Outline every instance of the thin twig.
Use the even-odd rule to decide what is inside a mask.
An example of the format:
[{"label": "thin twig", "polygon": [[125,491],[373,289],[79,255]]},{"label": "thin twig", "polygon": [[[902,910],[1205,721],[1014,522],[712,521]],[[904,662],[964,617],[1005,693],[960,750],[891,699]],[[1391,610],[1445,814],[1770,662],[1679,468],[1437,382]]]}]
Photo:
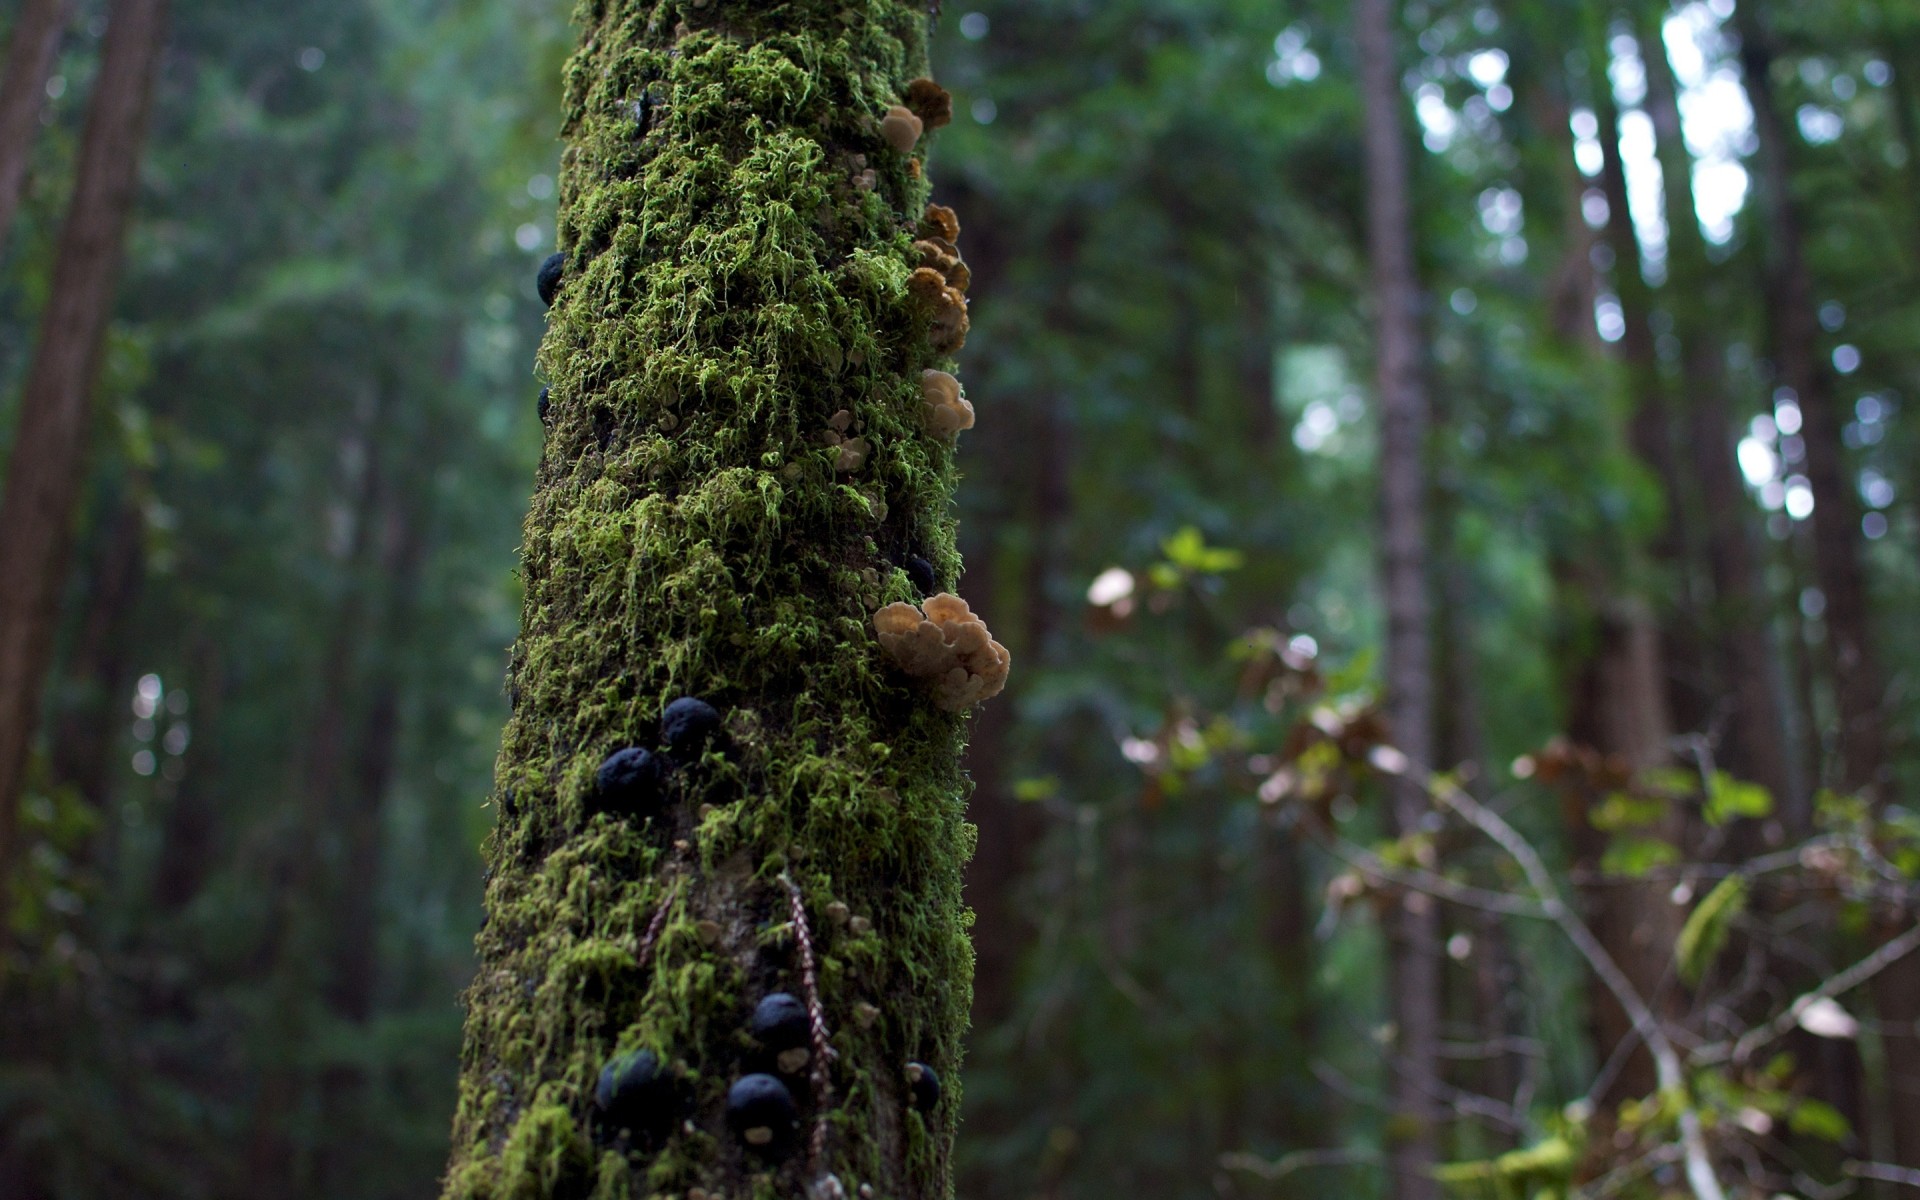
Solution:
[{"label": "thin twig", "polygon": [[1821,1000],[1830,1000],[1867,982],[1904,957],[1920,949],[1920,925],[1885,943],[1871,955],[1827,980],[1819,987],[1798,997],[1770,1021],[1747,1032],[1730,1047],[1724,1042],[1701,1048],[1694,1057],[1701,1063],[1716,1063],[1731,1060],[1736,1063],[1747,1063],[1756,1050],[1792,1031],[1810,1006]]},{"label": "thin twig", "polygon": [[1514,827],[1457,786],[1413,763],[1398,751],[1376,750],[1373,765],[1384,773],[1410,775],[1420,780],[1436,801],[1449,808],[1500,846],[1520,867],[1550,919],[1570,941],[1622,1007],[1654,1058],[1660,1091],[1678,1101],[1678,1117],[1688,1182],[1697,1200],[1725,1200],[1725,1193],[1715,1174],[1699,1115],[1689,1099],[1680,1056],[1659,1021],[1600,941],[1564,901],[1541,855]]},{"label": "thin twig", "polygon": [[827,1061],[832,1053],[822,1004],[819,995],[815,954],[800,889],[790,876],[784,873],[780,877],[788,893],[791,914],[801,958],[802,982],[808,1006],[812,1049],[812,1067],[810,1075],[815,1110],[809,1145],[811,1173],[820,1175],[825,1150],[826,1115],[831,1099],[831,1087]]},{"label": "thin twig", "polygon": [[673,902],[677,896],[680,881],[676,879],[670,886],[650,921],[634,956],[637,965],[643,969],[647,966],[660,934],[663,929]]},{"label": "thin twig", "polygon": [[1375,1165],[1383,1161],[1380,1154],[1371,1151],[1322,1149],[1292,1152],[1274,1160],[1268,1160],[1253,1154],[1241,1152],[1221,1154],[1219,1162],[1223,1169],[1243,1171],[1270,1182],[1277,1181],[1301,1170],[1322,1167]]},{"label": "thin twig", "polygon": [[1322,845],[1347,864],[1376,878],[1465,906],[1504,915],[1514,915],[1545,919],[1548,914],[1536,900],[1460,883],[1423,868],[1404,869],[1391,865],[1377,855],[1328,831],[1320,840]]},{"label": "thin twig", "polygon": [[1852,1177],[1892,1183],[1908,1187],[1920,1189],[1920,1170],[1873,1162],[1849,1161],[1843,1165],[1843,1171]]}]

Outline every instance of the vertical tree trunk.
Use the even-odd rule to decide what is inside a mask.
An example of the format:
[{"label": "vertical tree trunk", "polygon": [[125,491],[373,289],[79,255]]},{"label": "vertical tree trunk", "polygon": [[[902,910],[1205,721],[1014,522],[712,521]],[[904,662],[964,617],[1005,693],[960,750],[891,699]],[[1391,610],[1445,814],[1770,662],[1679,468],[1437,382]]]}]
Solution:
[{"label": "vertical tree trunk", "polygon": [[1804,245],[1803,221],[1792,193],[1791,144],[1770,82],[1774,54],[1758,12],[1748,5],[1737,11],[1746,89],[1753,109],[1759,145],[1758,184],[1767,233],[1770,343],[1778,381],[1793,392],[1802,411],[1808,477],[1815,499],[1812,521],[1815,574],[1827,601],[1825,612],[1839,718],[1839,779],[1844,789],[1879,796],[1886,764],[1882,728],[1886,718],[1884,680],[1872,636],[1857,493],[1849,475],[1841,434],[1846,418],[1831,375],[1820,360],[1817,303]]},{"label": "vertical tree trunk", "polygon": [[[1368,225],[1377,339],[1377,374],[1382,426],[1381,461],[1382,551],[1387,614],[1387,706],[1396,744],[1417,764],[1432,765],[1432,701],[1426,521],[1428,400],[1422,378],[1424,352],[1413,244],[1410,167],[1394,31],[1397,7],[1392,0],[1356,0],[1353,11],[1361,69],[1368,192]],[[1439,1159],[1438,1053],[1441,986],[1437,912],[1428,898],[1411,893],[1391,922],[1393,1011],[1398,1029],[1394,1085],[1395,1112],[1403,1132],[1391,1149],[1392,1186],[1397,1200],[1438,1200],[1441,1193],[1431,1171]],[[1431,807],[1421,787],[1404,781],[1395,788],[1393,811],[1397,829],[1414,831]]]},{"label": "vertical tree trunk", "polygon": [[46,95],[45,90],[67,21],[71,0],[25,0],[17,16],[8,46],[4,78],[0,78],[0,249],[4,249],[24,188],[31,153]]},{"label": "vertical tree trunk", "polygon": [[1723,343],[1714,326],[1719,317],[1711,303],[1711,269],[1697,218],[1692,182],[1692,161],[1683,136],[1674,81],[1657,22],[1646,18],[1638,33],[1647,79],[1647,111],[1654,125],[1665,183],[1671,305],[1681,346],[1681,375],[1686,396],[1684,417],[1706,524],[1706,558],[1715,594],[1710,628],[1724,700],[1728,704],[1725,764],[1736,773],[1766,787],[1784,805],[1798,803],[1798,789],[1787,753],[1787,727],[1775,674],[1779,658],[1769,629],[1771,606],[1754,557],[1752,505],[1736,470],[1736,426],[1727,402]]},{"label": "vertical tree trunk", "polygon": [[74,786],[95,813],[104,813],[113,762],[114,735],[124,727],[122,719],[131,684],[131,620],[142,590],[145,561],[145,516],[138,502],[128,496],[114,503],[86,585],[87,609],[64,668],[63,700],[52,720],[50,758],[56,780]]},{"label": "vertical tree trunk", "polygon": [[[0,647],[0,880],[7,878],[15,854],[18,808],[50,659],[57,600],[70,547],[101,351],[116,290],[125,230],[133,204],[153,79],[163,40],[167,0],[116,0],[111,10],[98,79],[81,148],[72,203],[56,257],[53,289],[27,382],[0,509]],[[0,928],[4,928],[4,887],[0,887]]]},{"label": "vertical tree trunk", "polygon": [[[1811,517],[1815,575],[1827,602],[1824,614],[1840,728],[1837,747],[1841,788],[1885,801],[1884,679],[1873,639],[1858,503],[1840,434],[1846,419],[1831,376],[1821,361],[1815,285],[1805,249],[1804,222],[1792,192],[1791,142],[1772,86],[1773,46],[1759,12],[1744,4],[1736,13],[1745,81],[1760,147],[1758,183],[1768,237],[1768,312],[1774,365],[1780,382],[1794,393],[1801,408],[1808,477],[1816,503]],[[1898,1164],[1920,1168],[1920,969],[1909,960],[1875,979],[1874,996],[1881,1021],[1889,1091],[1887,1113]]]},{"label": "vertical tree trunk", "polygon": [[[1618,602],[1612,609],[1595,613],[1594,648],[1576,681],[1569,719],[1569,737],[1634,773],[1668,762],[1672,735],[1665,701],[1658,630],[1644,611],[1628,602]],[[1592,825],[1588,813],[1607,798],[1603,789],[1580,784],[1569,798],[1567,830],[1576,864],[1593,882],[1582,895],[1587,918],[1595,934],[1658,1016],[1682,1016],[1682,996],[1672,984],[1673,951],[1685,914],[1670,900],[1671,885],[1660,880],[1599,879],[1606,837]],[[1631,1019],[1606,990],[1596,985],[1589,1022],[1597,1061],[1604,1066],[1611,1062],[1617,1071],[1601,1096],[1607,1106],[1655,1094],[1658,1084],[1653,1062],[1644,1049],[1637,1049],[1622,1061],[1613,1061],[1622,1046],[1637,1039]],[[1661,835],[1678,840],[1680,821],[1676,815]]]},{"label": "vertical tree trunk", "polygon": [[[967,846],[959,756],[964,722],[900,672],[873,635],[876,609],[923,598],[900,563],[920,554],[953,579],[952,448],[923,425],[922,370],[941,366],[956,302],[910,248],[927,196],[911,121],[886,114],[905,97],[936,113],[933,85],[907,86],[926,69],[927,8],[905,2],[682,5],[668,24],[643,0],[610,0],[579,9],[588,25],[568,75],[560,234],[566,264],[541,361],[552,379],[551,426],[524,543],[525,613],[509,676],[510,716],[499,761],[479,976],[469,993],[463,1077],[446,1196],[543,1198],[617,1194],[877,1196],[942,1200],[950,1194],[957,1069],[971,974],[959,888]],[[812,1014],[798,1046],[750,1034],[755,1007],[775,992],[797,996]],[[722,724],[710,743],[660,727],[666,705],[687,696],[713,704]],[[866,439],[866,456],[827,444],[829,432]]]},{"label": "vertical tree trunk", "polygon": [[1657,353],[1651,289],[1646,281],[1643,256],[1630,211],[1626,177],[1619,142],[1619,113],[1607,81],[1607,61],[1603,33],[1588,57],[1590,77],[1598,81],[1595,108],[1603,154],[1601,185],[1608,204],[1606,239],[1615,259],[1613,278],[1625,325],[1619,347],[1630,393],[1629,443],[1635,456],[1658,482],[1664,503],[1663,521],[1647,547],[1672,597],[1651,617],[1659,623],[1663,663],[1662,682],[1671,724],[1679,730],[1696,731],[1706,724],[1710,676],[1701,636],[1701,613],[1694,583],[1699,537],[1675,448],[1675,430]]}]

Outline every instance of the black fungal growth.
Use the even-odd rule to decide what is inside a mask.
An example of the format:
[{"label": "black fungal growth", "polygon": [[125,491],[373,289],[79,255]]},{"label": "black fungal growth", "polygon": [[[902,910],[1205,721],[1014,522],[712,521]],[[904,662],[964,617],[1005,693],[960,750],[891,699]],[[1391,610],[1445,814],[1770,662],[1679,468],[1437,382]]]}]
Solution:
[{"label": "black fungal growth", "polygon": [[912,555],[907,558],[903,566],[910,580],[924,597],[931,597],[937,590],[937,581],[934,568],[928,560],[918,555]]},{"label": "black fungal growth", "polygon": [[602,1130],[610,1135],[624,1131],[637,1137],[658,1138],[668,1133],[680,1116],[679,1096],[672,1080],[662,1069],[658,1057],[650,1051],[642,1050],[611,1059],[600,1072],[594,1099]]},{"label": "black fungal growth", "polygon": [[744,1142],[763,1153],[771,1155],[782,1153],[792,1145],[797,1125],[797,1107],[786,1085],[771,1074],[749,1074],[737,1080],[728,1091],[727,1115],[730,1126]]},{"label": "black fungal growth", "polygon": [[683,697],[669,704],[663,714],[660,727],[662,740],[670,756],[682,761],[697,757],[718,730],[721,722],[720,713],[711,705],[694,697]]},{"label": "black fungal growth", "polygon": [[783,992],[769,994],[759,1003],[754,1012],[750,1028],[755,1039],[768,1049],[778,1052],[805,1046],[810,1038],[810,1023],[807,1008],[796,996]]},{"label": "black fungal growth", "polygon": [[547,423],[550,406],[550,388],[542,388],[538,401],[537,409],[538,418],[543,425]]},{"label": "black fungal growth", "polygon": [[919,1062],[909,1062],[906,1071],[915,1109],[924,1114],[931,1113],[938,1105],[941,1095],[941,1084],[937,1075],[931,1067]]},{"label": "black fungal growth", "polygon": [[660,807],[665,773],[659,760],[646,749],[629,747],[616,752],[604,761],[597,771],[595,779],[595,799],[600,809],[641,817],[652,816]]},{"label": "black fungal growth", "polygon": [[539,268],[536,279],[537,289],[543,304],[549,307],[553,304],[564,273],[565,263],[565,254],[555,253],[546,259]]}]

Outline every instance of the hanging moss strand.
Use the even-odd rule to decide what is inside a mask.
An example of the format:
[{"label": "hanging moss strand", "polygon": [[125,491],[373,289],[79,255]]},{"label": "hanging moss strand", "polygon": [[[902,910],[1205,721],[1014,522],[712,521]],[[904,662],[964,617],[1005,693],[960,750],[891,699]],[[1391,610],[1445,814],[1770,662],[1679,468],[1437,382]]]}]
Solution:
[{"label": "hanging moss strand", "polygon": [[[920,143],[904,154],[884,140],[879,122],[926,69],[927,8],[888,0],[581,0],[582,45],[567,67],[559,240],[565,261],[539,363],[550,389],[547,436],[523,543],[524,625],[510,663],[511,712],[499,756],[479,971],[469,994],[460,1101],[444,1196],[464,1200],[869,1196],[887,1200],[947,1200],[956,1096],[917,1112],[904,1065],[919,1060],[955,1081],[972,971],[959,886],[972,841],[958,760],[965,723],[891,666],[871,628],[878,608],[922,597],[902,565],[923,557],[954,579],[953,445],[923,428],[922,371],[954,367],[931,347],[928,315],[909,292],[916,229],[928,199]],[[804,1076],[789,1081],[803,1131],[825,1123],[821,1173],[809,1173],[805,1151],[773,1157],[729,1131],[725,1096],[742,1074],[767,1071],[746,1026],[760,997],[801,988],[784,872],[799,887],[818,954],[818,987],[831,1041],[831,1112],[818,1113]],[[660,815],[638,816],[595,803],[595,771],[616,750],[662,751],[657,727],[666,704],[686,695],[716,706],[723,725],[704,749],[668,766]],[[673,1085],[648,1093],[677,1109],[666,1134],[607,1129],[595,1110],[596,1080],[612,1059],[651,1050]],[[869,453],[842,455],[838,442],[858,436]]]}]

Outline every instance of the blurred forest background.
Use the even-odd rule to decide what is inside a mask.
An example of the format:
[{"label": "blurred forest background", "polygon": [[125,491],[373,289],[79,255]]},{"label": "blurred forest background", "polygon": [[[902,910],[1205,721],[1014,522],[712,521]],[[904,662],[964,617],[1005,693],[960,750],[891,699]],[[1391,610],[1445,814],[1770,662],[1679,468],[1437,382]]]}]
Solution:
[{"label": "blurred forest background", "polygon": [[[1393,1165],[1440,1162],[1449,1195],[1701,1196],[1685,1150],[1699,1134],[1731,1196],[1913,1195],[1920,1186],[1920,973],[1916,973],[1920,480],[1920,4],[1910,0],[1404,0],[1388,57],[1356,51],[1353,5],[1332,0],[967,0],[944,13],[934,60],[958,110],[933,151],[937,196],[963,212],[976,286],[965,374],[982,419],[963,447],[963,588],[1014,652],[1013,685],[973,722],[977,992],[960,1144],[966,1198],[1436,1196]],[[553,249],[559,74],[573,37],[559,0],[196,0],[175,6],[160,59],[41,712],[7,866],[0,1036],[0,1195],[11,1197],[424,1197],[443,1168],[474,932],[506,647],[516,630],[515,550],[541,437],[534,268]],[[1411,669],[1436,698],[1428,730],[1383,720],[1390,624],[1381,561],[1381,270],[1366,133],[1397,113],[1410,184],[1413,380],[1432,409],[1418,519],[1432,647]],[[0,258],[0,451],[10,456],[49,299],[110,6],[74,0],[36,96],[25,190]],[[1618,964],[1645,1011],[1610,1001],[1591,946]]]}]

